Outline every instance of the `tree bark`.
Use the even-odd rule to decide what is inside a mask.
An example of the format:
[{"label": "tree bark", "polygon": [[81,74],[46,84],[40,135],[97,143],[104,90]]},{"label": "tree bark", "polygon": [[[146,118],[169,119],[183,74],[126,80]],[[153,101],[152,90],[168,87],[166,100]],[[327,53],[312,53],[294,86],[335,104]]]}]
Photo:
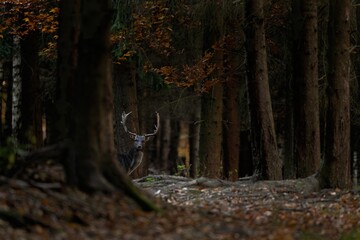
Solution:
[{"label": "tree bark", "polygon": [[201,123],[200,125],[201,117],[201,104],[197,97],[194,101],[194,104],[192,116],[192,121],[189,125],[189,148],[190,154],[189,152],[190,158],[190,176],[194,178],[198,177],[199,163],[199,157],[200,135],[200,131]]},{"label": "tree bark", "polygon": [[114,117],[115,125],[114,132],[115,138],[116,148],[119,153],[123,153],[128,151],[133,142],[125,132],[123,127],[121,123],[121,116],[123,111],[127,112],[125,113],[132,112],[130,118],[127,124],[130,131],[140,134],[139,123],[138,105],[137,94],[136,70],[134,64],[130,62],[125,62],[113,65],[114,80],[113,84],[114,94]]},{"label": "tree bark", "polygon": [[[141,192],[130,180],[120,166],[115,155],[115,149],[113,135],[113,104],[110,49],[110,26],[111,14],[110,1],[94,0],[80,0],[80,32],[78,44],[78,61],[68,62],[64,59],[59,59],[59,64],[76,64],[65,68],[69,75],[73,74],[72,69],[75,69],[74,94],[70,103],[73,120],[67,121],[74,124],[69,132],[68,155],[68,161],[64,161],[65,168],[72,169],[73,182],[75,186],[88,192],[101,191],[114,191],[121,190],[133,199],[145,210],[160,210],[157,206],[153,204],[149,197]],[[59,45],[59,51],[71,51],[71,47],[67,45]],[[67,52],[64,56],[71,56],[71,53]],[[59,81],[67,81],[70,79],[59,79]],[[70,10],[64,7],[62,11]],[[59,83],[63,86],[68,83]],[[73,27],[66,25],[62,27]]]},{"label": "tree bark", "polygon": [[212,88],[211,93],[207,94],[202,97],[202,123],[200,133],[200,158],[202,171],[204,176],[209,177],[216,178],[220,178],[222,173],[222,154],[221,156],[222,148],[222,106],[223,90],[221,84],[218,84]]},{"label": "tree bark", "polygon": [[[229,179],[234,181],[238,179],[239,175],[240,147],[240,114],[239,105],[240,85],[239,76],[235,73],[238,66],[237,52],[234,48],[233,51],[229,52],[226,56],[228,61],[228,65],[226,69],[226,74],[227,78],[226,83],[224,86],[224,93],[226,97],[224,99],[224,131],[223,135],[224,155],[224,176]],[[241,41],[238,42],[239,39],[235,37],[229,37],[227,42],[229,46],[237,46]]]},{"label": "tree bark", "polygon": [[263,3],[263,0],[247,0],[245,5],[246,19],[248,20],[246,30],[247,67],[248,67],[247,78],[249,102],[250,106],[250,112],[253,156],[255,165],[262,179],[277,180],[282,178],[282,164],[278,153],[274,122],[271,101],[268,78],[267,58],[265,37]]},{"label": "tree bark", "polygon": [[39,148],[42,144],[43,140],[42,123],[42,96],[40,87],[39,70],[39,40],[40,34],[36,31],[31,31],[21,41],[21,57],[22,57],[20,74],[22,83],[21,90],[21,116],[20,120],[21,124],[18,136],[20,143],[24,144],[31,148]]},{"label": "tree bark", "polygon": [[296,166],[296,176],[301,178],[309,176],[315,173],[319,170],[320,162],[320,134],[319,111],[318,76],[318,48],[317,25],[317,1],[311,0],[294,0],[293,5],[294,17],[294,49],[293,51],[294,85],[293,89],[294,93],[294,142],[294,158]]},{"label": "tree bark", "polygon": [[327,93],[328,99],[328,104],[326,130],[325,157],[325,161],[320,173],[320,179],[321,187],[330,187],[351,188],[350,159],[350,93],[349,87],[350,73],[350,20],[351,0],[335,0],[329,2],[330,9],[328,34],[329,40],[329,50],[328,54],[329,58],[328,85]]},{"label": "tree bark", "polygon": [[79,46],[78,51],[79,55],[76,76],[74,96],[73,100],[75,125],[71,140],[73,141],[73,148],[76,165],[76,170],[78,181],[78,186],[82,189],[90,191],[94,190],[113,190],[113,188],[103,176],[100,168],[101,164],[104,159],[111,159],[115,160],[115,152],[113,140],[112,123],[112,102],[110,61],[109,30],[110,9],[107,1],[102,2],[94,0],[89,1],[81,1]]},{"label": "tree bark", "polygon": [[[72,106],[75,96],[74,82],[76,82],[75,73],[78,62],[78,45],[80,29],[80,0],[63,0],[58,4],[61,10],[59,14],[59,27],[57,75],[56,92],[54,119],[57,119],[54,125],[52,142],[56,142],[63,141],[70,138],[70,135],[73,131],[74,125],[73,110]],[[75,162],[71,154],[65,153],[61,160],[65,172],[67,185],[76,186],[77,184],[77,179],[75,169]]]},{"label": "tree bark", "polygon": [[216,27],[210,25],[212,23],[206,22],[204,30],[204,48],[203,46],[204,52],[210,50],[214,44],[219,44],[214,50],[214,57],[213,61],[217,68],[212,77],[218,82],[214,84],[208,93],[204,93],[202,96],[201,109],[201,116],[202,120],[200,134],[200,149],[199,153],[200,161],[200,167],[204,176],[215,178],[220,178],[222,174],[222,133],[223,95],[223,87],[221,81],[223,77],[223,46],[220,42],[224,36],[223,21],[223,2],[214,0],[210,2],[214,8],[218,8],[216,18],[212,20]]},{"label": "tree bark", "polygon": [[20,70],[21,64],[21,54],[20,39],[18,36],[14,36],[13,39],[14,48],[13,51],[13,59],[12,64],[13,62],[12,79],[13,77],[12,86],[12,118],[11,116],[12,122],[11,124],[12,128],[12,136],[16,139],[18,139],[19,130],[20,126],[20,122],[21,112],[20,108],[21,104],[21,89],[22,91],[21,80]]},{"label": "tree bark", "polygon": [[161,161],[160,169],[167,171],[169,168],[170,162],[171,142],[171,121],[169,117],[167,118],[162,120],[161,137],[161,150],[160,163]]},{"label": "tree bark", "polygon": [[169,174],[176,174],[178,169],[179,159],[178,153],[178,149],[180,137],[180,124],[178,120],[176,119],[172,119],[170,123],[171,132],[170,133],[170,149],[168,161],[168,167],[167,171],[171,173]]},{"label": "tree bark", "polygon": [[[190,124],[189,125],[189,148],[190,176],[194,178],[198,177],[200,168],[200,158],[199,154],[200,148],[200,140],[201,118],[201,96],[197,97],[189,104],[192,104]],[[188,65],[192,65],[202,57],[203,38],[204,24],[199,24],[189,29],[187,37],[186,59]],[[201,5],[203,1],[199,0],[190,1],[192,9],[202,9],[198,6]],[[194,86],[193,91],[198,87]]]},{"label": "tree bark", "polygon": [[3,129],[2,141],[2,143],[4,147],[5,143],[10,136],[11,138],[12,128],[12,120],[11,122],[12,116],[12,89],[13,85],[12,66],[12,62],[10,61],[4,63],[4,77],[6,84],[6,102],[5,117],[5,121]]}]

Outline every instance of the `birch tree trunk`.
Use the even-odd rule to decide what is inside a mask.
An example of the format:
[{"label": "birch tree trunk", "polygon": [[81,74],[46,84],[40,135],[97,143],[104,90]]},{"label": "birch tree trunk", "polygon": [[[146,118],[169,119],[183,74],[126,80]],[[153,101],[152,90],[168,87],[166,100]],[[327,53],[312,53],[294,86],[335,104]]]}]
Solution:
[{"label": "birch tree trunk", "polygon": [[5,121],[3,129],[2,138],[2,143],[5,143],[11,135],[12,133],[12,94],[13,80],[12,61],[8,61],[10,62],[5,62],[3,66],[4,68],[4,79],[6,83],[6,109],[4,109],[5,113]]},{"label": "birch tree trunk", "polygon": [[12,135],[15,140],[19,139],[18,138],[19,130],[20,126],[21,108],[20,110],[21,104],[21,92],[22,88],[20,71],[21,63],[21,56],[20,37],[15,35],[14,34],[13,41],[14,46],[13,51],[13,80],[12,85],[13,83],[12,92],[12,124],[11,122],[12,128]]}]

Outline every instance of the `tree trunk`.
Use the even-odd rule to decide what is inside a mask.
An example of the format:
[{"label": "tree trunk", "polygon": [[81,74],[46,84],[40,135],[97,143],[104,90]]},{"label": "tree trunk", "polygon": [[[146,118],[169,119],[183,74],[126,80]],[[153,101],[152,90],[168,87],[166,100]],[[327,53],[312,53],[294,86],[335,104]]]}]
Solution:
[{"label": "tree trunk", "polygon": [[337,0],[335,1],[330,1],[330,8],[328,36],[329,38],[329,50],[328,54],[329,58],[328,87],[327,95],[328,97],[328,105],[326,129],[325,160],[320,176],[321,187],[328,187],[351,188],[350,159],[350,99],[349,94],[350,66],[350,20],[351,0]]},{"label": "tree trunk", "polygon": [[294,132],[294,158],[296,165],[297,177],[301,178],[309,176],[317,172],[320,165],[320,135],[319,112],[318,79],[318,52],[317,21],[317,1],[311,0],[294,0],[293,5],[294,17],[294,49],[293,53],[294,79]]},{"label": "tree trunk", "polygon": [[39,70],[39,55],[38,57],[39,49],[39,33],[34,31],[29,33],[21,41],[21,55],[22,59],[21,64],[21,79],[22,83],[21,98],[21,124],[19,134],[19,142],[33,148],[39,148],[42,144],[43,133],[42,132],[42,96],[40,87]]},{"label": "tree trunk", "polygon": [[[227,78],[226,83],[224,87],[224,93],[226,97],[224,99],[224,131],[223,135],[224,155],[224,176],[229,179],[234,181],[238,179],[239,173],[240,147],[240,111],[239,107],[240,85],[239,76],[235,73],[238,66],[237,49],[232,49],[233,51],[229,52],[227,55],[228,64],[226,74]],[[227,43],[230,46],[237,46],[239,43],[235,40],[240,40],[234,37],[230,38],[229,35]]]},{"label": "tree trunk", "polygon": [[[119,65],[115,64],[113,65],[114,77],[113,87],[115,95],[114,96],[114,110],[115,118],[114,116],[115,126],[114,131],[116,148],[118,153],[124,153],[128,152],[130,147],[132,147],[133,141],[125,132],[123,127],[121,123],[121,116],[124,111],[127,113],[130,112],[132,113],[128,122],[128,128],[133,132],[140,134],[139,118],[138,107],[137,92],[136,71],[135,64],[129,60],[129,62],[124,62]],[[137,168],[131,175],[135,178],[139,178],[140,176]],[[139,166],[141,168],[143,164]]]},{"label": "tree trunk", "polygon": [[132,112],[129,120],[127,123],[128,128],[133,132],[140,134],[139,123],[138,105],[137,94],[136,71],[134,64],[130,62],[123,62],[122,64],[113,64],[114,80],[113,84],[114,94],[114,117],[115,125],[114,132],[116,148],[119,153],[124,153],[128,151],[133,142],[125,132],[123,127],[121,123],[121,118],[122,112]]},{"label": "tree trunk", "polygon": [[21,112],[20,108],[21,104],[21,89],[22,91],[21,80],[20,70],[21,64],[21,56],[20,37],[14,35],[13,40],[13,45],[14,43],[13,52],[13,69],[12,73],[13,77],[12,86],[12,125],[12,136],[16,139],[18,139],[19,130],[20,126],[20,122]]},{"label": "tree trunk", "polygon": [[113,140],[112,123],[112,100],[109,49],[109,10],[108,1],[101,2],[94,0],[89,1],[81,1],[80,23],[79,52],[78,65],[76,70],[75,91],[73,100],[75,125],[74,126],[74,132],[71,137],[76,165],[76,174],[78,182],[78,186],[82,189],[90,191],[94,190],[113,190],[113,188],[106,180],[101,173],[100,165],[107,159],[111,159],[115,160],[115,152]]},{"label": "tree trunk", "polygon": [[[54,126],[52,142],[59,142],[69,138],[74,129],[74,123],[72,103],[74,102],[75,96],[74,82],[76,82],[75,73],[78,62],[78,46],[80,27],[80,21],[79,17],[80,13],[80,0],[61,0],[59,6],[61,10],[59,14],[59,28],[58,51],[58,59],[55,108],[56,108],[54,115],[57,120]],[[75,186],[77,185],[77,179],[75,169],[75,162],[71,155],[64,155],[61,160],[65,172],[67,184]]]},{"label": "tree trunk", "polygon": [[286,117],[284,143],[284,164],[283,162],[284,168],[284,174],[283,178],[286,179],[295,179],[296,177],[296,168],[294,160],[294,110],[293,101],[294,97],[293,88],[293,84],[292,80],[288,80],[287,85],[287,90],[285,98],[286,104]]},{"label": "tree trunk", "polygon": [[[69,62],[64,59],[59,59],[59,64],[74,64],[77,66],[68,66],[64,68],[68,71],[75,69],[76,77],[74,83],[74,98],[71,98],[72,116],[74,125],[69,133],[70,143],[68,144],[69,152],[68,159],[73,161],[68,161],[64,162],[66,168],[73,168],[75,186],[83,190],[91,192],[96,191],[113,191],[119,189],[132,198],[145,210],[150,210],[159,209],[150,200],[146,195],[142,194],[140,190],[134,186],[121,168],[116,158],[113,135],[113,104],[110,49],[110,22],[111,16],[110,1],[93,0],[81,1],[80,22],[80,31],[78,49],[78,62]],[[72,49],[63,44],[59,46],[59,51],[71,51]],[[71,4],[71,1],[63,0],[63,4]],[[64,28],[72,28],[72,25],[65,25]],[[71,56],[71,53],[67,52],[64,56]],[[68,10],[70,8],[64,8],[60,12]],[[58,79],[61,81],[67,81],[70,79]],[[63,86],[69,83],[59,83]]]},{"label": "tree trunk", "polygon": [[239,107],[237,99],[239,95],[239,86],[237,83],[237,79],[230,79],[225,88],[225,95],[228,97],[224,99],[224,107],[226,108],[225,115],[224,119],[226,122],[224,129],[224,145],[224,176],[229,179],[234,181],[238,179],[239,168],[240,150],[240,118]]},{"label": "tree trunk", "polygon": [[200,158],[202,171],[204,176],[215,178],[220,178],[222,173],[222,132],[222,111],[223,91],[221,83],[217,83],[212,89],[210,93],[206,94],[202,97],[202,123],[200,133]]},{"label": "tree trunk", "polygon": [[[202,120],[200,134],[200,149],[199,154],[202,172],[204,176],[215,178],[220,178],[222,174],[222,125],[223,103],[223,87],[221,81],[223,77],[223,44],[220,43],[221,39],[224,35],[223,22],[223,2],[214,0],[210,2],[212,8],[218,8],[216,18],[212,20],[212,24],[208,22],[205,24],[204,37],[203,36],[204,52],[209,51],[214,44],[219,44],[214,51],[214,57],[213,61],[217,68],[211,77],[218,81],[210,90],[208,93],[204,93],[202,97],[201,108],[201,114]],[[212,26],[214,23],[216,27]]]},{"label": "tree trunk", "polygon": [[11,137],[12,131],[12,121],[11,123],[12,115],[12,89],[13,85],[12,66],[12,62],[10,61],[4,63],[4,77],[6,84],[7,88],[6,89],[6,102],[5,117],[5,121],[3,129],[2,141],[3,147],[8,138]]},{"label": "tree trunk", "polygon": [[160,164],[159,168],[166,171],[169,169],[169,163],[171,147],[171,121],[169,117],[167,118],[162,120],[161,135],[161,153],[160,160],[161,164]]},{"label": "tree trunk", "polygon": [[178,169],[178,149],[180,134],[180,124],[178,120],[177,119],[173,119],[170,124],[171,126],[170,148],[168,163],[168,169],[167,169],[170,174],[176,174]]},{"label": "tree trunk", "polygon": [[[4,89],[4,85],[5,79],[4,74],[5,62],[2,60],[0,60],[0,81],[3,83],[1,87],[0,85],[0,92],[1,96],[3,96],[5,92]],[[2,117],[0,119],[0,144],[2,143],[4,128]],[[4,114],[4,108],[1,100],[0,103],[0,116],[3,116]]]},{"label": "tree trunk", "polygon": [[[191,110],[191,117],[189,127],[189,148],[190,176],[194,178],[198,177],[200,168],[200,158],[199,154],[200,148],[200,140],[201,118],[201,97],[194,97],[193,104]],[[194,26],[187,31],[187,48],[185,53],[186,55],[187,64],[191,65],[198,61],[202,56],[203,39],[204,37],[203,30],[204,24],[199,24]],[[198,4],[203,4],[203,1],[199,0],[190,1],[192,9],[201,9]],[[196,89],[197,85],[193,88]]]},{"label": "tree trunk", "polygon": [[240,108],[240,94],[241,82],[246,79],[242,75],[238,73],[245,58],[244,46],[245,38],[241,24],[244,19],[244,10],[241,6],[241,10],[235,10],[240,12],[232,21],[226,22],[229,26],[225,42],[226,46],[225,57],[227,64],[225,67],[226,84],[224,86],[224,111],[224,134],[223,138],[224,152],[224,176],[229,179],[234,181],[238,179],[239,175],[239,171],[241,140],[240,133],[241,129]]},{"label": "tree trunk", "polygon": [[200,125],[201,117],[201,104],[198,98],[197,97],[195,101],[194,99],[194,104],[192,116],[192,121],[189,125],[189,148],[190,154],[189,152],[190,158],[190,176],[194,178],[198,177],[199,163],[199,157],[200,135],[200,129],[201,123]]},{"label": "tree trunk", "polygon": [[267,60],[265,36],[263,4],[263,0],[247,0],[245,5],[246,19],[248,20],[246,30],[246,39],[247,57],[248,77],[247,79],[250,110],[252,142],[253,154],[255,165],[260,174],[260,178],[264,179],[275,180],[282,178],[282,164],[278,153],[274,122],[271,101],[268,78]]},{"label": "tree trunk", "polygon": [[[140,128],[139,132],[141,132],[141,134],[145,134],[149,132],[150,129],[153,130],[154,124],[153,119],[154,113],[152,109],[146,100],[143,98],[141,103],[138,108],[139,110],[139,119],[141,119],[141,121],[139,121]],[[153,141],[149,141],[147,144],[146,148],[144,150],[144,155],[142,160],[142,164],[133,172],[132,176],[135,178],[139,178],[147,175],[148,174],[148,170],[152,153],[151,150],[151,144],[153,144]],[[142,97],[143,96],[145,96],[149,93],[143,93]],[[146,89],[145,92],[147,91]]]}]

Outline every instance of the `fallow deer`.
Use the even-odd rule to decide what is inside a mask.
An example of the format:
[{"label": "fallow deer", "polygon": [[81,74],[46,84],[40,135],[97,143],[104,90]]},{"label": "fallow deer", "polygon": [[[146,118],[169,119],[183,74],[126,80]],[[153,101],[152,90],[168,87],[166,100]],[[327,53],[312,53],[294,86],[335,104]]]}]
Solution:
[{"label": "fallow deer", "polygon": [[130,138],[134,141],[133,145],[130,150],[127,154],[119,154],[118,157],[119,161],[121,165],[126,171],[129,176],[135,169],[139,167],[141,163],[143,158],[143,154],[142,150],[143,150],[145,144],[150,138],[151,137],[156,135],[158,131],[160,122],[160,118],[159,113],[156,112],[157,121],[155,126],[154,127],[154,132],[149,134],[139,135],[133,132],[129,131],[126,125],[126,122],[127,118],[131,113],[132,112],[127,113],[127,115],[124,111],[122,114],[122,120],[121,122],[123,126],[126,133],[129,134]]}]

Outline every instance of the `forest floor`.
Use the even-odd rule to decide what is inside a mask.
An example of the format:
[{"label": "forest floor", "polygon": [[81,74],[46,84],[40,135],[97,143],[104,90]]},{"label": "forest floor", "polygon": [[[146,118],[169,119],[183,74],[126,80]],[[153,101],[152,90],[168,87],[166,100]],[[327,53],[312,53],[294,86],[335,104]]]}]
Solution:
[{"label": "forest floor", "polygon": [[[302,240],[313,239],[360,239],[360,193],[335,189],[315,191],[303,187],[306,183],[293,181],[261,182],[242,181],[232,182],[202,178],[194,180],[182,177],[161,175],[142,178],[134,181],[139,186],[154,195],[158,204],[163,206],[163,211],[159,213],[142,211],[131,201],[120,194],[100,194],[88,195],[78,191],[64,188],[61,183],[40,175],[27,180],[0,178],[0,239],[65,239],[69,240],[92,239],[162,239],[166,240],[203,239],[264,239],[285,240],[298,239]],[[42,169],[41,173],[47,172]]]}]

